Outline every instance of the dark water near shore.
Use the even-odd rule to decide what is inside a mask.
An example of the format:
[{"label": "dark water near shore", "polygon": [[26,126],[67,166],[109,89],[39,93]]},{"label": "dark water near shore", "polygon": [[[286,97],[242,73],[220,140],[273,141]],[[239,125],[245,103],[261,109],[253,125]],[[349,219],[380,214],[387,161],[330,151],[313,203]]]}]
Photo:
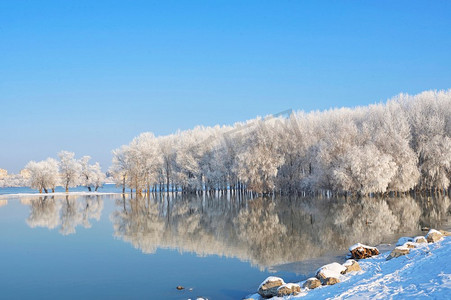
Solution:
[{"label": "dark water near shore", "polygon": [[[312,274],[317,267],[335,260],[343,260],[347,247],[358,242],[374,245],[396,241],[399,236],[421,234],[421,227],[449,228],[451,224],[449,197],[431,198],[347,199],[271,198],[241,199],[229,196],[207,197],[190,196],[138,198],[119,195],[70,196],[33,196],[0,195],[0,277],[1,299],[32,299],[185,299],[203,296],[212,299],[239,299],[255,291],[261,281],[269,275],[281,276],[287,281],[299,281]],[[178,284],[187,288],[182,291],[175,290]]]}]

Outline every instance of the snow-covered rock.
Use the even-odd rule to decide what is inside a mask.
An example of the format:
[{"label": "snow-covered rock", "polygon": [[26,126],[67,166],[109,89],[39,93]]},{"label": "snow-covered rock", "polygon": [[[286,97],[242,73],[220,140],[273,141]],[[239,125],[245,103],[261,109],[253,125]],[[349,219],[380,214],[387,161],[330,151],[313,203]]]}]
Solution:
[{"label": "snow-covered rock", "polygon": [[443,235],[442,233],[434,229],[430,229],[427,235],[426,236],[427,242],[432,243],[434,243],[442,239]]},{"label": "snow-covered rock", "polygon": [[264,298],[269,298],[273,297],[277,295],[277,289],[281,286],[285,284],[285,283],[282,278],[273,276],[270,276],[265,279],[260,285],[258,289],[258,294],[259,294]]},{"label": "snow-covered rock", "polygon": [[427,241],[425,237],[423,236],[416,236],[418,237],[414,237],[413,240],[415,243],[419,244],[423,243],[427,243]]},{"label": "snow-covered rock", "polygon": [[346,269],[344,273],[347,273],[356,271],[360,271],[361,269],[361,268],[357,261],[356,261],[352,259],[348,259],[343,265]]},{"label": "snow-covered rock", "polygon": [[445,236],[451,236],[451,232],[450,232],[443,230],[439,230],[439,232],[443,234]]},{"label": "snow-covered rock", "polygon": [[336,283],[340,282],[340,278],[341,274],[344,274],[346,270],[346,267],[338,263],[334,262],[335,263],[328,264],[324,266],[317,270],[316,275],[316,277],[320,280],[323,285],[332,285]]},{"label": "snow-covered rock", "polygon": [[299,284],[292,283],[288,283],[278,287],[277,292],[277,296],[281,297],[291,295],[296,295],[300,293],[301,289],[299,285]]},{"label": "snow-covered rock", "polygon": [[389,260],[393,258],[399,257],[400,256],[405,255],[410,253],[410,249],[408,247],[402,246],[398,246],[391,252],[387,258],[387,260]]},{"label": "snow-covered rock", "polygon": [[373,247],[357,243],[349,248],[350,253],[349,257],[353,259],[362,259],[371,257],[379,254],[379,250],[375,247]]},{"label": "snow-covered rock", "polygon": [[310,277],[312,278],[308,278],[303,284],[303,288],[314,289],[320,286],[321,286],[321,281],[315,277]]},{"label": "snow-covered rock", "polygon": [[406,243],[401,246],[411,249],[412,249],[417,247],[415,243],[413,242],[406,242]]},{"label": "snow-covered rock", "polygon": [[404,259],[393,259],[386,262],[386,255],[382,255],[360,261],[359,263],[364,271],[356,273],[337,285],[311,290],[302,296],[302,300],[331,299],[422,299],[449,299],[451,294],[451,266],[450,262],[451,250],[451,237],[445,237],[443,240],[436,244],[427,251],[425,245],[416,249],[411,249],[408,262]]}]

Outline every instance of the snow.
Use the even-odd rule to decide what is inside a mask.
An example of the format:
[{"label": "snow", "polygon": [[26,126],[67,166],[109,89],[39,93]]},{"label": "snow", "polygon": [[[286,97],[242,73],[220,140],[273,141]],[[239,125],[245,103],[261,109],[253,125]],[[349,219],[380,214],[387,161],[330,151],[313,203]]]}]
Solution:
[{"label": "snow", "polygon": [[321,272],[325,277],[326,278],[332,277],[339,278],[342,272],[346,271],[346,267],[338,263],[334,262],[335,263],[328,264],[318,269],[316,273],[320,273]]},{"label": "snow", "polygon": [[370,246],[359,243],[355,244],[349,248],[349,251],[352,251],[357,248],[361,247],[369,249],[377,249],[374,247]]},{"label": "snow", "polygon": [[351,266],[355,261],[356,263],[356,261],[352,259],[348,259],[344,264],[343,262],[343,266],[346,267]]},{"label": "snow", "polygon": [[[400,299],[415,298],[450,299],[451,291],[451,237],[446,237],[438,242],[426,244],[418,244],[416,249],[411,249],[409,254],[386,261],[389,252],[374,257],[358,261],[363,271],[342,275],[342,282],[329,286],[322,286],[313,290],[303,291],[300,295],[281,298],[276,296],[272,299],[338,299],[352,298],[357,299],[387,299],[391,298]],[[249,296],[253,299],[261,299],[258,294]]]},{"label": "snow", "polygon": [[397,250],[395,249],[402,251],[409,251],[409,248],[405,246],[398,246],[394,249]]},{"label": "snow", "polygon": [[444,235],[439,231],[434,229],[430,229],[426,236],[426,239],[428,235],[429,237],[429,234],[436,233],[440,235]]},{"label": "snow", "polygon": [[291,288],[299,286],[299,284],[293,283],[288,283],[284,284],[278,288],[280,288],[285,287],[289,289],[293,289]]},{"label": "snow", "polygon": [[277,281],[281,280],[283,285],[284,283],[285,285],[285,283],[282,278],[273,276],[270,276],[268,277],[260,284],[259,289],[264,285],[269,282],[276,281]]}]

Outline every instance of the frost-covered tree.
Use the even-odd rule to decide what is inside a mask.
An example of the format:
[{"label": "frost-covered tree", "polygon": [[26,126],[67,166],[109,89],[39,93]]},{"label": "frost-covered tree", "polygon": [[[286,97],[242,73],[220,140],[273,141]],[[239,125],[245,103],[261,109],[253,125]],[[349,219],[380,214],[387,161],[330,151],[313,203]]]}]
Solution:
[{"label": "frost-covered tree", "polygon": [[81,164],[75,158],[75,153],[66,151],[62,151],[58,153],[59,161],[59,167],[61,179],[61,182],[67,193],[69,191],[69,187],[74,187],[80,184],[81,171]]},{"label": "frost-covered tree", "polygon": [[88,188],[89,191],[97,191],[103,184],[105,180],[106,176],[102,171],[99,163],[97,161],[94,165],[89,164],[90,156],[84,156],[79,160],[80,170],[80,184]]},{"label": "frost-covered tree", "polygon": [[59,169],[58,162],[52,158],[45,159],[47,160],[37,162],[31,161],[26,165],[25,169],[29,172],[30,178],[30,188],[38,189],[41,194],[44,189],[44,193],[48,193],[48,189],[54,191],[55,187],[59,184]]},{"label": "frost-covered tree", "polygon": [[381,104],[352,108],[342,108],[307,113],[301,112],[292,113],[286,118],[272,116],[236,123],[232,126],[197,127],[171,135],[156,137],[151,133],[145,133],[137,137],[129,144],[113,152],[113,166],[109,169],[118,184],[130,187],[138,192],[143,189],[160,191],[180,188],[185,193],[197,193],[203,190],[251,191],[258,193],[351,193],[363,194],[416,191],[445,191],[451,187],[451,91],[429,91],[414,96],[401,95]]},{"label": "frost-covered tree", "polygon": [[127,181],[129,169],[129,158],[128,151],[129,147],[124,145],[124,146],[112,151],[113,156],[112,165],[109,170],[110,174],[112,175],[117,187],[118,186],[122,186],[122,193],[125,193],[125,188],[128,183]]},{"label": "frost-covered tree", "polygon": [[275,121],[271,122],[262,120],[256,120],[255,129],[248,138],[248,142],[244,151],[239,154],[238,158],[241,166],[239,175],[247,184],[250,189],[258,193],[269,193],[273,191],[275,187],[275,179],[277,175],[278,169],[284,161],[283,155],[280,151],[278,137],[274,133],[274,129]]}]

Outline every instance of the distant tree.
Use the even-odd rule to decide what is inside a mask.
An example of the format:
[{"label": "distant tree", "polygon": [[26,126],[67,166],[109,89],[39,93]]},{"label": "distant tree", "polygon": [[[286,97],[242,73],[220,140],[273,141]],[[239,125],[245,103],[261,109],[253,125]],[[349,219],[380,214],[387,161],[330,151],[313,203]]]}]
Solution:
[{"label": "distant tree", "polygon": [[66,194],[69,190],[69,187],[75,187],[80,184],[81,170],[82,168],[80,162],[74,158],[75,154],[72,152],[64,151],[58,152],[59,162],[59,166],[61,178],[61,182],[65,188]]},{"label": "distant tree", "polygon": [[101,187],[105,181],[106,175],[102,172],[99,162],[92,165],[89,164],[90,156],[84,156],[79,160],[80,168],[80,182],[83,186],[87,187],[89,191],[97,191],[99,187]]},{"label": "distant tree", "polygon": [[113,156],[112,165],[109,170],[117,186],[122,186],[122,193],[125,193],[125,188],[126,188],[129,175],[129,158],[128,151],[129,147],[125,145],[121,147],[112,151]]},{"label": "distant tree", "polygon": [[38,189],[41,194],[43,190],[46,194],[50,188],[53,193],[55,188],[59,182],[59,170],[58,163],[55,159],[49,158],[45,160],[37,162],[31,161],[26,165],[25,169],[29,172],[30,176],[30,184],[31,188]]}]

